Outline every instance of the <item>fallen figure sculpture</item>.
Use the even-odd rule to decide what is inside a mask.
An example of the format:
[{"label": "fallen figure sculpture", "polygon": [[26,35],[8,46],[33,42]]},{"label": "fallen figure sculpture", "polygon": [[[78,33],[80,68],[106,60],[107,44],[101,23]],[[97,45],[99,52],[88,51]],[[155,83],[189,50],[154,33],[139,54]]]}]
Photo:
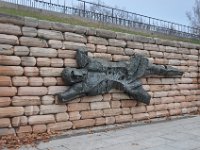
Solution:
[{"label": "fallen figure sculpture", "polygon": [[68,68],[70,67],[65,68],[62,72],[62,77],[66,85],[70,85],[70,88],[66,91],[62,93],[58,93],[57,97],[60,102],[67,102],[72,100],[76,98],[88,95],[91,96],[108,93],[113,88],[117,89],[122,90],[130,96],[135,100],[148,104],[150,103],[151,96],[143,89],[142,84],[139,80],[142,76],[143,77],[151,75],[174,76],[182,76],[183,72],[177,69],[170,66],[164,65],[156,65],[149,62],[147,58],[146,58],[141,55],[136,54],[130,58],[130,61],[111,62],[101,59],[93,58],[89,58],[86,51],[82,49],[78,49],[77,52],[76,57],[78,69],[74,68]]}]

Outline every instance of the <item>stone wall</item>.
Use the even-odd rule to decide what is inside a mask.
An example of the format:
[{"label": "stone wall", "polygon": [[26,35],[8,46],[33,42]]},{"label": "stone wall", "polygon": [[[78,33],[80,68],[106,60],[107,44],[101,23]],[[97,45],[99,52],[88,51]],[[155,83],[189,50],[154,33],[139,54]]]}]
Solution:
[{"label": "stone wall", "polygon": [[[200,102],[200,93],[198,80],[199,64],[199,52],[200,46],[193,44],[145,37],[122,33],[118,33],[100,29],[96,29],[34,19],[35,18],[24,17],[8,16],[0,14],[0,135],[25,133],[27,132],[40,133],[55,130],[69,130],[81,128],[130,122],[145,120],[161,117],[167,117],[199,112]],[[146,105],[135,101],[121,91],[113,90],[108,94],[89,97],[78,98],[67,104],[57,105],[53,94],[64,91],[68,88],[63,83],[60,74],[64,67],[77,67],[75,58],[76,52],[76,48],[84,47],[88,49],[90,57],[94,57],[103,58],[112,61],[129,60],[130,56],[136,53],[144,54],[152,63],[159,64],[169,64],[185,72],[182,78],[163,78],[158,77],[144,78],[142,80],[144,87],[152,97],[150,105]]]}]

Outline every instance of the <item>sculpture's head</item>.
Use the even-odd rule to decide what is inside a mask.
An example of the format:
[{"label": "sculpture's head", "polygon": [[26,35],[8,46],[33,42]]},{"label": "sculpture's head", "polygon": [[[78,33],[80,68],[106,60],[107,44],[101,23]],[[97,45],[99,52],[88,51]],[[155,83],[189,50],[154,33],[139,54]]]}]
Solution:
[{"label": "sculpture's head", "polygon": [[68,68],[65,68],[62,72],[62,77],[64,80],[64,81],[67,85],[71,85],[75,83],[77,83],[83,81],[84,78],[87,72],[85,69]]}]

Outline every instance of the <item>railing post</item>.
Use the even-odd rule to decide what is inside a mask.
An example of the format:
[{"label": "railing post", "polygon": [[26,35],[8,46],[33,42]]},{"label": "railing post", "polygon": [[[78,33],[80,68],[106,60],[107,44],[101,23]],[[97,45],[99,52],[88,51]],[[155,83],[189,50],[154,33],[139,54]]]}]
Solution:
[{"label": "railing post", "polygon": [[198,29],[198,39],[200,39],[200,29]]},{"label": "railing post", "polygon": [[114,12],[114,8],[112,8],[112,22],[113,24]]},{"label": "railing post", "polygon": [[64,1],[64,15],[65,13],[66,5],[65,4],[65,0]]},{"label": "railing post", "polygon": [[51,0],[50,1],[50,10],[52,10]]},{"label": "railing post", "polygon": [[150,31],[151,22],[150,18],[151,19],[149,16],[148,21],[149,19],[148,23],[149,27],[148,28]]},{"label": "railing post", "polygon": [[86,9],[85,0],[84,2],[84,11],[83,15],[85,18]]}]

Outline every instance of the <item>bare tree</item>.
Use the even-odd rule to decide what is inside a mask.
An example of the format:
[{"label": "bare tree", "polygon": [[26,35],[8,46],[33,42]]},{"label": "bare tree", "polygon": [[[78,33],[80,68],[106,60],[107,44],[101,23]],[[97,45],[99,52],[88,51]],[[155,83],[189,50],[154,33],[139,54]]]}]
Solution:
[{"label": "bare tree", "polygon": [[[89,7],[86,8],[87,10],[92,12],[106,15],[110,16],[112,15],[116,17],[120,17],[120,18],[127,19],[126,16],[127,18],[127,14],[123,11],[120,11],[120,10],[116,5],[114,9],[116,9],[113,13],[115,14],[112,14],[112,10],[111,8],[106,6],[106,5],[103,1],[99,0],[94,0],[96,1],[92,2],[94,4],[90,4],[86,5]],[[79,9],[83,9],[82,7],[82,3],[75,6],[75,7]],[[124,7],[123,10],[125,10]]]},{"label": "bare tree", "polygon": [[105,3],[100,0],[96,0],[98,1],[95,1],[93,5],[90,5],[89,10],[93,12],[102,14],[106,15],[110,15],[111,14],[110,10],[105,7],[101,7],[105,5]]},{"label": "bare tree", "polygon": [[117,7],[119,6],[115,6],[114,9],[115,9],[114,13],[114,17],[115,16],[122,19],[128,19],[128,13],[126,12],[126,8],[122,8],[124,9]]},{"label": "bare tree", "polygon": [[186,14],[191,24],[191,26],[196,28],[200,28],[200,0],[196,0],[195,3],[195,4],[192,9],[192,11],[186,12]]},{"label": "bare tree", "polygon": [[126,8],[120,8],[117,6],[113,7],[106,6],[106,4],[101,0],[95,0],[91,3],[93,4],[87,3],[86,3],[85,7],[86,11],[81,11],[79,10],[83,10],[83,4],[82,2],[77,5],[74,6],[79,12],[88,14],[89,12],[90,16],[90,17],[95,18],[100,17],[106,22],[117,22],[120,24],[131,24],[130,26],[136,27],[139,28],[148,28],[143,19],[143,18],[134,14],[132,14],[126,11]]}]

